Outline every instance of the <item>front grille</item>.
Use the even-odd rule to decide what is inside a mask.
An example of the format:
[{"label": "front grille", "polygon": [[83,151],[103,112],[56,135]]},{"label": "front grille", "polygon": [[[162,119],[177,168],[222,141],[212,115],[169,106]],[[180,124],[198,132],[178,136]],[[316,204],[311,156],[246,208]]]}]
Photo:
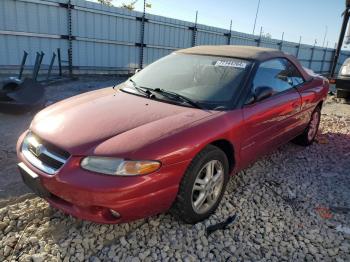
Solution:
[{"label": "front grille", "polygon": [[51,175],[55,174],[67,161],[70,156],[71,155],[67,152],[46,141],[45,141],[34,134],[30,132],[25,138],[22,145],[22,152],[25,158],[34,166],[42,171]]}]

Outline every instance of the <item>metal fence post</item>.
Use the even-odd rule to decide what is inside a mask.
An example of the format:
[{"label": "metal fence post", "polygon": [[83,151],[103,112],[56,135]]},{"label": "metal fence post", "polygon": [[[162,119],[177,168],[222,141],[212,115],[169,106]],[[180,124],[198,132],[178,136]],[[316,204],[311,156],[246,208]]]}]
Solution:
[{"label": "metal fence post", "polygon": [[[337,66],[337,64],[334,66],[333,66],[335,57],[336,55],[337,49],[336,51],[337,47],[337,42],[335,42],[334,48],[332,56],[333,57],[332,62],[331,68],[330,71],[330,77],[333,77]],[[331,71],[333,71],[333,67],[334,67],[334,72]],[[337,59],[338,61],[338,58]]]},{"label": "metal fence post", "polygon": [[53,55],[49,66],[47,77],[47,81],[50,77],[53,66],[56,56],[56,55],[53,51]]},{"label": "metal fence post", "polygon": [[141,69],[143,68],[144,56],[144,41],[145,25],[146,19],[145,21],[146,9],[146,0],[144,0],[143,11],[141,22],[140,40],[140,51],[139,64],[139,68]]},{"label": "metal fence post", "polygon": [[228,34],[224,34],[228,37],[227,41],[227,44],[230,45],[231,43],[232,29],[232,19],[230,22],[230,29]]},{"label": "metal fence post", "polygon": [[197,31],[197,25],[198,13],[198,9],[196,12],[195,23],[193,27],[190,27],[191,30],[193,30],[192,39],[192,46],[195,46],[196,45]]},{"label": "metal fence post", "polygon": [[22,60],[19,74],[18,78],[21,79],[22,77],[23,72],[24,68],[28,55],[28,54],[25,50],[23,56]]},{"label": "metal fence post", "polygon": [[36,52],[36,57],[35,61],[32,75],[32,79],[35,80],[36,73],[40,58],[40,53],[38,52]]},{"label": "metal fence post", "polygon": [[323,73],[324,65],[325,60],[327,51],[328,44],[328,40],[326,46],[327,47],[325,47],[323,56],[321,66],[320,72],[321,71],[320,73],[322,74]]},{"label": "metal fence post", "polygon": [[35,80],[36,80],[40,71],[40,68],[42,64],[43,58],[45,54],[42,50],[41,53],[41,54],[38,66],[36,75]]},{"label": "metal fence post", "polygon": [[71,0],[68,0],[67,8],[68,12],[68,24],[67,22],[68,28],[68,58],[69,76],[72,77],[73,75],[73,50],[72,43],[73,39],[72,34],[72,9]]},{"label": "metal fence post", "polygon": [[282,47],[284,39],[284,31],[282,34],[281,42],[279,44],[279,50],[282,50]]},{"label": "metal fence post", "polygon": [[43,58],[45,54],[44,52],[38,53],[40,52],[37,52],[35,64],[33,72],[33,80],[35,80],[36,82],[40,69],[43,59]]},{"label": "metal fence post", "polygon": [[262,27],[261,25],[259,39],[257,41],[257,46],[260,47],[262,36]]},{"label": "metal fence post", "polygon": [[57,48],[58,65],[59,69],[59,76],[62,77],[62,65],[61,56],[61,52],[60,48]]},{"label": "metal fence post", "polygon": [[313,60],[314,52],[316,44],[316,39],[313,46],[311,49],[311,56],[309,62],[309,68],[311,69],[312,64]]},{"label": "metal fence post", "polygon": [[296,58],[298,58],[300,50],[301,42],[301,36],[300,36],[299,40],[299,44],[295,47],[297,47]]}]

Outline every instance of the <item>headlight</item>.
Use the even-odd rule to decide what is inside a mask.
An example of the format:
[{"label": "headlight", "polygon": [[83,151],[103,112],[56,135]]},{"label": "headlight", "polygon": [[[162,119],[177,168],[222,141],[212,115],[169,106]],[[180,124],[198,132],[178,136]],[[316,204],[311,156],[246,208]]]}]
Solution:
[{"label": "headlight", "polygon": [[347,67],[344,66],[341,70],[341,75],[347,75]]},{"label": "headlight", "polygon": [[130,176],[139,175],[143,175],[151,173],[159,169],[161,165],[159,161],[130,161],[122,159],[117,158],[103,157],[98,157],[90,156],[84,158],[81,163],[81,167],[84,169],[95,172],[109,175]]}]

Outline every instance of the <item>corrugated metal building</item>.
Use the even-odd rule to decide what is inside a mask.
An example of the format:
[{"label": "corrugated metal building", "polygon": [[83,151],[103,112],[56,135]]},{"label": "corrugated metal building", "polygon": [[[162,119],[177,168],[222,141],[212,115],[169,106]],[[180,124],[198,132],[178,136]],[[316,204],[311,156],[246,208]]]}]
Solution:
[{"label": "corrugated metal building", "polygon": [[[266,38],[227,30],[164,17],[147,14],[143,20],[142,13],[80,0],[17,0],[0,0],[0,72],[18,69],[24,51],[29,53],[26,68],[31,70],[35,62],[36,52],[45,52],[42,70],[47,70],[53,52],[57,53],[57,47],[61,50],[63,63],[66,67],[71,61],[73,68],[76,73],[126,72],[150,63],[176,49],[189,47],[193,45],[201,45],[232,44],[261,46],[281,49],[298,57],[304,66],[311,68],[315,71],[325,73],[330,71],[334,49],[324,49],[320,47]],[[342,52],[339,61],[339,65],[349,56],[349,52]],[[57,59],[53,67],[57,69]],[[68,54],[69,49],[71,50],[71,58]]]}]

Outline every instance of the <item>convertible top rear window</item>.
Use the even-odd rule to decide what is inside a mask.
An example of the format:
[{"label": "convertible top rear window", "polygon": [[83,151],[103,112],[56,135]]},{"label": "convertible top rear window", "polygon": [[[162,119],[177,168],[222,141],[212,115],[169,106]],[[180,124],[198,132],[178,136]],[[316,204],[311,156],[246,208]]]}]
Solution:
[{"label": "convertible top rear window", "polygon": [[199,103],[206,108],[210,109],[230,107],[233,98],[241,87],[242,82],[246,74],[251,63],[250,61],[236,58],[221,57],[215,56],[174,53],[161,59],[150,65],[132,77],[132,80],[140,86],[152,89],[161,89],[173,92],[189,98]]}]

